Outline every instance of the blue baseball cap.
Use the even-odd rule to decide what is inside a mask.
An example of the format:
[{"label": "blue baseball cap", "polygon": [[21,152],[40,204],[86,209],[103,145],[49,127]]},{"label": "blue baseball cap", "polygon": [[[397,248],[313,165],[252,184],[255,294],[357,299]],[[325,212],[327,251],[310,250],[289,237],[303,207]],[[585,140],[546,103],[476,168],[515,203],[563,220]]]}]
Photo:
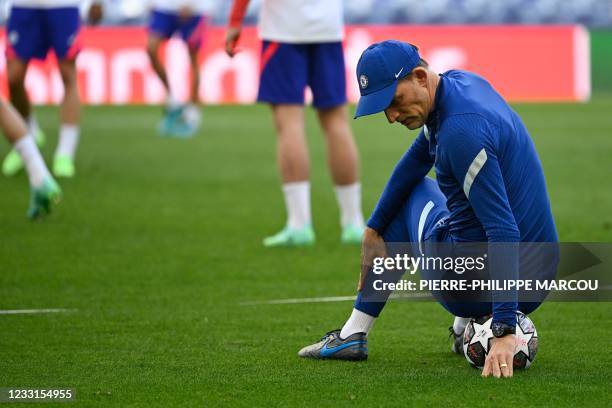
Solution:
[{"label": "blue baseball cap", "polygon": [[386,109],[391,103],[399,80],[411,73],[418,64],[420,60],[418,48],[410,44],[395,40],[388,40],[383,42],[372,44],[362,53],[357,65],[356,73],[361,95],[356,108],[355,118],[380,112]]}]

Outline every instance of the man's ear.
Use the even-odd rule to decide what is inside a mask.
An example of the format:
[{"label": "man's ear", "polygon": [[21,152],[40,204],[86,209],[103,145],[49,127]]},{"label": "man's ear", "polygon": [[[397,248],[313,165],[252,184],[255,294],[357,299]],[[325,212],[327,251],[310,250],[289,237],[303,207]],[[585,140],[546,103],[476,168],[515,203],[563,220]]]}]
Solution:
[{"label": "man's ear", "polygon": [[427,86],[428,72],[427,68],[421,67],[417,67],[412,70],[412,75],[414,79],[417,83],[418,84],[422,86]]}]

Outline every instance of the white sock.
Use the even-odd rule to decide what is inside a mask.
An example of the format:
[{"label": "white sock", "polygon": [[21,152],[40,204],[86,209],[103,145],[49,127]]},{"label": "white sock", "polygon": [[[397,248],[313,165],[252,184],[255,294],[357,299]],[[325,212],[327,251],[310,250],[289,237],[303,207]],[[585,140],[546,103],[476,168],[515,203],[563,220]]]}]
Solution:
[{"label": "white sock", "polygon": [[283,185],[283,189],[288,218],[287,227],[294,229],[299,229],[303,228],[311,223],[310,190],[310,184],[307,180],[302,182],[297,182],[287,183]]},{"label": "white sock", "polygon": [[355,333],[359,333],[362,332],[368,334],[376,319],[376,318],[354,308],[349,318],[341,330],[340,337],[344,339]]},{"label": "white sock", "polygon": [[340,210],[341,226],[346,227],[347,225],[364,226],[364,221],[361,206],[361,186],[359,182],[352,183],[353,184],[341,186],[335,186],[336,195]]},{"label": "white sock", "polygon": [[455,317],[453,324],[453,330],[455,334],[459,334],[463,333],[466,327],[470,320],[470,318]]},{"label": "white sock", "polygon": [[199,126],[201,122],[201,113],[199,108],[196,104],[189,103],[185,107],[183,114],[185,121],[189,124],[195,127]]},{"label": "white sock", "polygon": [[174,109],[180,106],[182,104],[181,103],[172,93],[168,93],[167,97],[166,98],[166,106],[170,109]]},{"label": "white sock", "polygon": [[79,139],[79,125],[63,124],[60,127],[59,142],[54,156],[67,156],[73,160],[78,143]]},{"label": "white sock", "polygon": [[25,164],[26,169],[31,186],[36,188],[40,187],[45,179],[50,176],[48,169],[33,138],[30,134],[28,134],[18,140],[14,145],[14,147],[21,157]]},{"label": "white sock", "polygon": [[27,125],[29,130],[31,134],[36,134],[36,132],[40,129],[37,120],[36,116],[32,113],[31,113],[27,120]]}]

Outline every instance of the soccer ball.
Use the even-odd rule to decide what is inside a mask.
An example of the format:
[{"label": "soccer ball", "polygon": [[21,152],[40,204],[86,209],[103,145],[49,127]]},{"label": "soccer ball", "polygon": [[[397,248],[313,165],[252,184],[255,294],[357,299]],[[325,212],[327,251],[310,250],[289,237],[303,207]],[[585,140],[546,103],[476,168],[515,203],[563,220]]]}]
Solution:
[{"label": "soccer ball", "polygon": [[[464,332],[463,339],[463,346],[464,354],[469,363],[474,366],[483,369],[486,358],[494,337],[491,328],[492,318],[491,314],[477,318],[471,319]],[[514,369],[526,369],[531,365],[535,358],[538,347],[538,338],[535,326],[531,320],[523,313],[517,312],[516,338],[517,342],[513,362]]]}]

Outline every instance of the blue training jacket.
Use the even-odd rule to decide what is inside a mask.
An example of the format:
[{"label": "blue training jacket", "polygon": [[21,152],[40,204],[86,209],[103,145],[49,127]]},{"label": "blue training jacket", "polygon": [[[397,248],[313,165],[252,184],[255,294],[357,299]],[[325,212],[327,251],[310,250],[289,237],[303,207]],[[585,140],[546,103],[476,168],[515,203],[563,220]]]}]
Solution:
[{"label": "blue training jacket", "polygon": [[[435,105],[418,137],[396,166],[378,203],[367,224],[381,234],[397,214],[414,187],[434,165],[438,184],[447,200],[446,204],[450,213],[448,221],[451,236],[454,241],[483,242],[557,242],[558,238],[547,193],[542,167],[530,136],[520,118],[486,80],[473,73],[452,69],[440,75],[440,81],[435,96]],[[518,280],[518,251],[502,251],[493,256],[489,253],[489,261],[492,277],[499,276]],[[514,324],[517,302],[493,302],[493,320]]]}]

